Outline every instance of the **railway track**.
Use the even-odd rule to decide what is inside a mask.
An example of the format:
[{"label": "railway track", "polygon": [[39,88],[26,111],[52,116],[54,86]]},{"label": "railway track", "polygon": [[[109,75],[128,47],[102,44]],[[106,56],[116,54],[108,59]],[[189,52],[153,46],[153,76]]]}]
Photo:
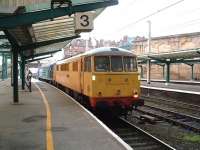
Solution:
[{"label": "railway track", "polygon": [[152,102],[158,104],[160,104],[162,101],[162,105],[163,104],[171,106],[178,108],[185,109],[197,112],[200,112],[200,105],[197,105],[184,102],[176,101],[174,100],[162,99],[154,97],[152,97],[142,96],[141,98],[148,102]]},{"label": "railway track", "polygon": [[103,120],[101,119],[104,123],[120,137],[129,145],[135,150],[175,150],[175,149],[162,141],[153,136],[136,126],[130,123],[126,120],[122,118],[110,118],[105,120],[105,117]]},{"label": "railway track", "polygon": [[167,110],[152,106],[145,105],[136,110],[144,114],[146,114],[152,116],[153,116],[162,120],[164,120],[170,123],[181,126],[185,128],[193,131],[196,132],[200,133],[200,118],[189,115],[176,112]]}]

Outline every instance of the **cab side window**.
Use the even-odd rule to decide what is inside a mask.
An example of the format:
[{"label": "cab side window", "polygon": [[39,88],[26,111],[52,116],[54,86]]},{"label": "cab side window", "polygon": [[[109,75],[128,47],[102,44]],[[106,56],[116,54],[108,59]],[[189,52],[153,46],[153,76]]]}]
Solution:
[{"label": "cab side window", "polygon": [[77,72],[78,70],[78,62],[73,62],[73,71]]},{"label": "cab side window", "polygon": [[91,57],[85,57],[84,60],[84,72],[91,72]]},{"label": "cab side window", "polygon": [[69,63],[67,63],[66,65],[65,63],[66,71],[69,71]]}]

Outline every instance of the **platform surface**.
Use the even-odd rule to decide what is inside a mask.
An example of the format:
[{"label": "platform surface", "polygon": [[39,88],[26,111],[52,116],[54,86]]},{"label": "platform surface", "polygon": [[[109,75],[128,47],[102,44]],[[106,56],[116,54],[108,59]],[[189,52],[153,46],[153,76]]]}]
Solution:
[{"label": "platform surface", "polygon": [[96,120],[73,101],[72,102],[71,98],[63,94],[59,91],[47,84],[42,82],[37,82],[33,84],[32,92],[24,91],[20,90],[19,94],[20,100],[20,105],[12,105],[12,92],[10,84],[10,81],[0,82],[0,149],[5,150],[43,150],[47,149],[46,131],[46,121],[47,117],[44,103],[41,95],[37,89],[34,84],[37,84],[41,89],[49,103],[52,119],[52,126],[51,133],[52,131],[54,149],[57,150],[125,150],[126,148],[117,140],[100,125]]},{"label": "platform surface", "polygon": [[160,89],[166,90],[168,89],[172,91],[174,90],[175,91],[186,92],[188,91],[190,93],[195,93],[199,95],[200,95],[200,86],[198,85],[194,85],[175,83],[170,83],[166,84],[162,82],[152,82],[149,84],[148,85],[146,81],[141,81],[141,87],[144,88],[152,88],[156,89],[157,87],[157,89],[162,88]]}]

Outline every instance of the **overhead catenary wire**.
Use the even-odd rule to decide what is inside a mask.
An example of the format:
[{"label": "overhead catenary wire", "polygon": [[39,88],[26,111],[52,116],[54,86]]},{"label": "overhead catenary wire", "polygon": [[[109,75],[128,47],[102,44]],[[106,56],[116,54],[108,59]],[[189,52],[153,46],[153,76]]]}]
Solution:
[{"label": "overhead catenary wire", "polygon": [[141,22],[142,21],[147,19],[153,16],[166,10],[185,1],[186,0],[180,0],[178,1],[177,1],[166,6],[160,9],[159,9],[156,11],[145,16],[138,19],[137,20],[127,24],[124,26],[115,30],[110,32],[111,33],[106,33],[102,35],[107,36],[111,35],[114,36],[112,35],[117,33],[118,35],[120,31],[121,32],[124,30],[134,26],[135,25]]},{"label": "overhead catenary wire", "polygon": [[139,19],[124,26],[118,29],[117,30],[117,31],[121,31],[127,28],[129,28],[129,27],[134,25],[146,19],[148,19],[148,18],[153,16],[170,8],[178,4],[183,2],[184,1],[186,0],[178,0],[180,1],[176,1],[176,2],[162,8],[150,14],[140,18],[141,19]]},{"label": "overhead catenary wire", "polygon": [[200,23],[200,18],[196,18],[198,19],[194,19],[179,23],[180,24],[176,24],[169,26],[166,27],[161,29],[162,31],[165,30],[163,31],[168,30],[175,30],[185,28],[192,26],[199,25]]}]

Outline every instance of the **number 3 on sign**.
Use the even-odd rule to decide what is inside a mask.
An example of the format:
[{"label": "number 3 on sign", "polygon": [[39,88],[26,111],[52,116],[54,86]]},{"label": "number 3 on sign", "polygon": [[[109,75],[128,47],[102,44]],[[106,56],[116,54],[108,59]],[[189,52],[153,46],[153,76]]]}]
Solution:
[{"label": "number 3 on sign", "polygon": [[86,15],[81,15],[80,17],[81,23],[80,21],[81,26],[86,27],[89,25],[89,17]]},{"label": "number 3 on sign", "polygon": [[83,13],[76,13],[75,16],[75,25],[76,31],[85,32],[91,31],[93,29],[93,25],[94,13],[92,12],[85,12]]}]

